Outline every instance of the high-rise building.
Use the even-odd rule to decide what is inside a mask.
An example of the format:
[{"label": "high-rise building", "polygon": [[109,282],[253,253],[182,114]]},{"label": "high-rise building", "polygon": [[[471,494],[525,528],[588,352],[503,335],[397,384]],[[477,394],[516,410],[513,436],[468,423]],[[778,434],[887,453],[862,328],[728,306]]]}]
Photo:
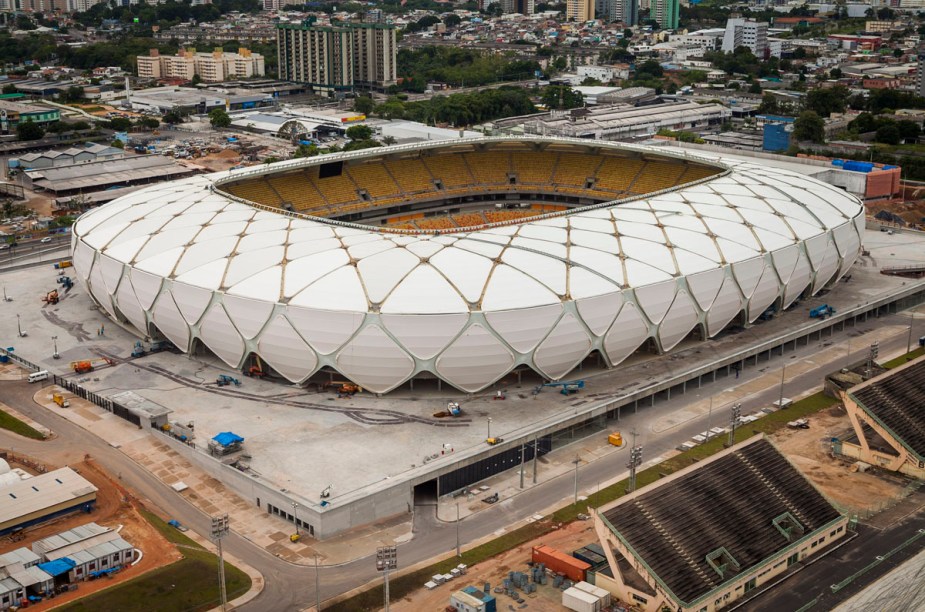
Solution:
[{"label": "high-rise building", "polygon": [[279,75],[281,79],[309,84],[316,93],[332,93],[351,91],[356,87],[382,90],[397,82],[397,38],[394,26],[374,23],[350,23],[332,26],[315,26],[313,19],[299,24],[279,24],[277,32],[278,60]]},{"label": "high-rise building", "polygon": [[747,47],[758,59],[764,59],[768,52],[768,38],[767,34],[769,24],[765,22],[758,22],[741,18],[728,19],[723,39],[722,51],[729,53],[742,46]]},{"label": "high-rise building", "polygon": [[653,0],[651,10],[652,18],[658,23],[660,28],[664,30],[673,30],[678,28],[679,22],[679,13],[680,5],[679,0]]},{"label": "high-rise building", "polygon": [[535,4],[534,0],[501,0],[502,11],[506,14],[517,13],[524,15],[532,15],[535,11]]},{"label": "high-rise building", "polygon": [[606,14],[609,21],[614,22],[620,21],[627,26],[633,26],[638,24],[639,18],[639,0],[602,0],[605,8],[602,14]]},{"label": "high-rise building", "polygon": [[921,97],[925,97],[925,53],[919,53],[917,63],[916,86],[916,94]]},{"label": "high-rise building", "polygon": [[593,20],[595,16],[595,0],[567,0],[566,5],[566,19],[574,21],[581,22]]}]

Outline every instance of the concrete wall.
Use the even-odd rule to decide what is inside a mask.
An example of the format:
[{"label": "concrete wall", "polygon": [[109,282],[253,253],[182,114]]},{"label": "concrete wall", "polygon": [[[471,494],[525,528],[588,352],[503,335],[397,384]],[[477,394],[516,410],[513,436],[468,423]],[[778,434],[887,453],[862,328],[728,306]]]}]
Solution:
[{"label": "concrete wall", "polygon": [[317,539],[324,539],[355,527],[410,512],[412,508],[412,487],[408,482],[400,483],[365,496],[358,496],[341,504],[336,495],[329,500],[330,504],[322,509],[320,499],[313,501],[273,488],[271,484],[226,465],[219,460],[166,435],[162,437],[175,450],[196,466],[228,486],[236,493],[265,512],[268,503],[284,511],[291,510],[293,501],[299,503],[298,518],[311,526]]}]

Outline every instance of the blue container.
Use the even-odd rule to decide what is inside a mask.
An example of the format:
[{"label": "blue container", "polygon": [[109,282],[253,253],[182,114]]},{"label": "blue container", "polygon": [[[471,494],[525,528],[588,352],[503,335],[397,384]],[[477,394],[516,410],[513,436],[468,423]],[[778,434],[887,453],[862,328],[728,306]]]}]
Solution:
[{"label": "blue container", "polygon": [[851,161],[847,161],[843,166],[845,170],[858,172],[865,173],[869,173],[875,166],[870,162]]}]

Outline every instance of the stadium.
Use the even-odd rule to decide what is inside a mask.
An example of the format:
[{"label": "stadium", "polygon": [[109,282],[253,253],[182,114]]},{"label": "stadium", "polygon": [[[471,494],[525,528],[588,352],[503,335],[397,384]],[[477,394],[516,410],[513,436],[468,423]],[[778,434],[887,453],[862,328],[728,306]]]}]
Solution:
[{"label": "stadium", "polygon": [[822,182],[758,163],[616,143],[565,139],[504,137],[419,143],[321,156],[184,179],[137,191],[82,215],[73,227],[73,263],[95,302],[115,320],[135,328],[142,337],[165,338],[185,352],[210,351],[232,368],[246,369],[258,361],[286,380],[300,384],[328,380],[336,373],[371,391],[383,394],[413,380],[437,379],[467,393],[483,390],[510,372],[531,371],[546,380],[562,380],[592,356],[612,368],[638,351],[667,352],[683,341],[710,339],[728,326],[752,323],[834,283],[856,261],[864,228],[864,208],[857,198]]}]

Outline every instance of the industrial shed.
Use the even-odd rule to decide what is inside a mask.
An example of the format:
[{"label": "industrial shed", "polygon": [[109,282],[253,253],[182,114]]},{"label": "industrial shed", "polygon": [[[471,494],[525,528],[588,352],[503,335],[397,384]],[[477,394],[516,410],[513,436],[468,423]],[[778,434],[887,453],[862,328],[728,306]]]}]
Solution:
[{"label": "industrial shed", "polygon": [[618,597],[649,612],[664,609],[704,612],[723,609],[777,579],[844,536],[848,519],[835,509],[793,465],[764,436],[756,436],[747,441],[618,500],[594,513],[595,527],[613,573],[613,589]]},{"label": "industrial shed", "polygon": [[840,393],[854,429],[854,436],[847,440],[836,442],[836,451],[844,455],[888,470],[900,472],[919,479],[925,479],[925,356],[912,361]]},{"label": "industrial shed", "polygon": [[80,510],[90,510],[95,505],[97,488],[69,467],[66,467],[16,482],[0,488],[0,536],[62,515]]},{"label": "industrial shed", "polygon": [[32,170],[25,173],[33,189],[44,190],[60,195],[99,191],[115,185],[125,186],[162,181],[167,179],[180,178],[196,174],[198,170],[178,164],[166,156],[146,155],[120,159],[92,162],[64,167],[56,167]]}]

